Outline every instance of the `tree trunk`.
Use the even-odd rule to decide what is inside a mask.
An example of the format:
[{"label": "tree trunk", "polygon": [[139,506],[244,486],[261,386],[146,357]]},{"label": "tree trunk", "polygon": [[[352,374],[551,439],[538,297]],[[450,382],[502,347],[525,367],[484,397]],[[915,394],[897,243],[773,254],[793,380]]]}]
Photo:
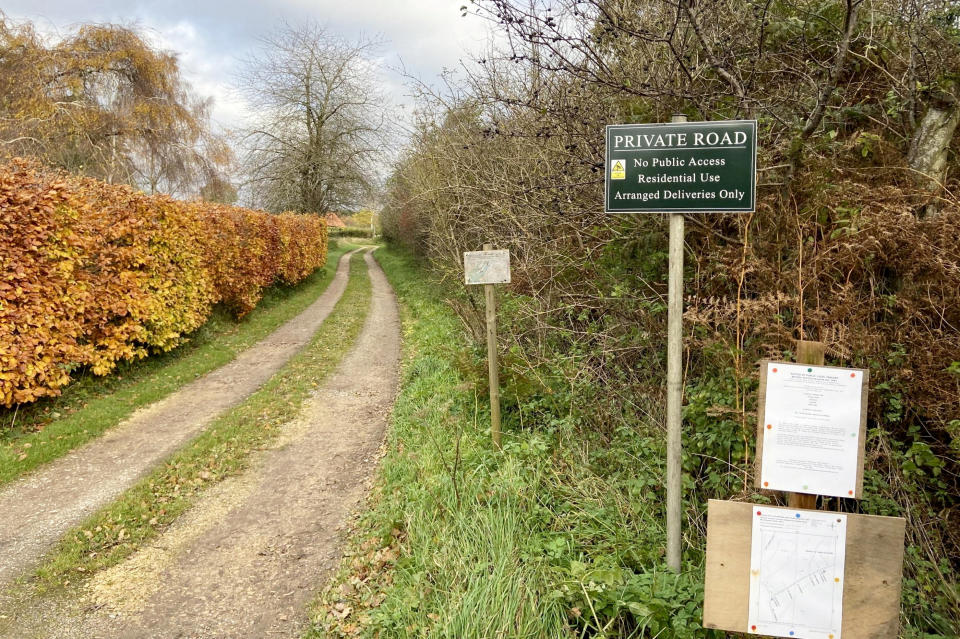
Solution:
[{"label": "tree trunk", "polygon": [[960,102],[954,95],[942,94],[937,100],[931,103],[913,137],[908,157],[909,166],[916,172],[921,188],[930,195],[930,200],[922,207],[921,216],[932,216],[937,214],[940,208],[936,198],[942,190],[947,173],[947,162],[951,143],[960,119]]}]

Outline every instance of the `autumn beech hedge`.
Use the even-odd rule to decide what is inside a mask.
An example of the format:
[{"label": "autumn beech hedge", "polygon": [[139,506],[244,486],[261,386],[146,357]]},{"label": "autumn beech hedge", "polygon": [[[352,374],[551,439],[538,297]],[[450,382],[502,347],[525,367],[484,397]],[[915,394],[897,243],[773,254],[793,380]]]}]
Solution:
[{"label": "autumn beech hedge", "polygon": [[327,228],[320,216],[286,213],[279,215],[217,204],[178,201],[166,196],[148,196],[130,188],[43,170],[23,160],[0,166],[0,403],[8,406],[55,394],[70,381],[72,371],[85,367],[100,376],[109,373],[119,362],[174,348],[208,319],[214,305],[221,302],[240,317],[255,308],[266,286],[297,283],[326,262]]}]

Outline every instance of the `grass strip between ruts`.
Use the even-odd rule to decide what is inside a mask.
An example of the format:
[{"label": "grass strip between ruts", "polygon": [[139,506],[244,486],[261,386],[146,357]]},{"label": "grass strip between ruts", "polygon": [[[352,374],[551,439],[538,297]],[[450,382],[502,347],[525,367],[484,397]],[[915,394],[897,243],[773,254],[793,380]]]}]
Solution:
[{"label": "grass strip between ruts", "polygon": [[262,387],[243,402],[217,418],[207,429],[114,501],[79,526],[69,531],[36,571],[35,586],[41,592],[69,585],[116,564],[156,537],[195,503],[207,487],[246,468],[252,452],[266,445],[280,433],[282,425],[294,419],[309,396],[336,367],[360,334],[370,307],[371,285],[361,252],[351,258],[349,283],[341,299],[308,346],[288,363]]},{"label": "grass strip between ruts", "polygon": [[0,427],[0,487],[90,441],[126,419],[137,409],[162,399],[202,375],[230,362],[240,353],[304,310],[324,292],[332,280],[340,258],[351,246],[331,247],[326,265],[298,285],[290,287],[277,286],[268,290],[258,306],[242,320],[237,321],[226,310],[218,309],[207,323],[192,335],[189,342],[168,353],[158,354],[139,361],[121,364],[115,372],[105,377],[85,376],[64,389],[63,395],[15,410],[0,411],[0,419],[14,421],[14,429]]}]

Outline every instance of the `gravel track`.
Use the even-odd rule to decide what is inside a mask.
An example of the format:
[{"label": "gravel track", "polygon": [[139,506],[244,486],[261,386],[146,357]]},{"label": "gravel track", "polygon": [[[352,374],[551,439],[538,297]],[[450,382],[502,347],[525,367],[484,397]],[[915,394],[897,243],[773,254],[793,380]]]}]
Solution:
[{"label": "gravel track", "polygon": [[339,529],[367,491],[397,389],[400,357],[400,324],[395,298],[380,268],[368,253],[365,257],[372,282],[371,306],[360,337],[332,375],[307,401],[298,419],[286,425],[273,447],[255,454],[249,470],[214,487],[202,500],[152,544],[89,582],[82,599],[33,605],[32,621],[17,627],[28,632],[25,636],[64,639],[252,639],[300,637],[308,622],[306,606],[339,562]]},{"label": "gravel track", "polygon": [[255,391],[310,341],[342,295],[347,283],[351,253],[341,257],[335,276],[323,294],[310,306],[257,344],[242,352],[230,363],[205,375],[163,399],[138,411],[127,420],[95,440],[0,490],[0,587],[34,566],[43,554],[53,546],[67,530],[113,499],[170,454],[201,431],[217,416]]}]

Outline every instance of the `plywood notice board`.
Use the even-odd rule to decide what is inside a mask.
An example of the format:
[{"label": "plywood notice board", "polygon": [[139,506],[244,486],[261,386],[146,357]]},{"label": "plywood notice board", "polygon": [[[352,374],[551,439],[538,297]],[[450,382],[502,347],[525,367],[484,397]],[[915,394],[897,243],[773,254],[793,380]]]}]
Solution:
[{"label": "plywood notice board", "polygon": [[[847,514],[846,551],[841,639],[894,638],[898,636],[905,520],[900,518]],[[752,516],[755,505],[748,503],[710,500],[708,508],[707,555],[703,627],[745,633],[748,629]]]}]

